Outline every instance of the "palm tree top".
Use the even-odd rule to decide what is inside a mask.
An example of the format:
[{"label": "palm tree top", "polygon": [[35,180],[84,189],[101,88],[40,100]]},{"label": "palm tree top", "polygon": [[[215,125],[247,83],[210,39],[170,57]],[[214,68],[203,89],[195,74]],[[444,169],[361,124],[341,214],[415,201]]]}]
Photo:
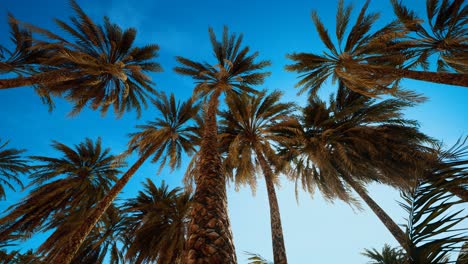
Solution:
[{"label": "palm tree top", "polygon": [[227,92],[231,91],[236,93],[245,92],[255,92],[252,86],[262,84],[264,80],[270,73],[268,72],[258,72],[271,64],[269,61],[265,61],[255,62],[258,56],[258,52],[251,53],[248,46],[242,48],[242,43],[243,35],[230,34],[226,25],[223,31],[222,39],[218,40],[212,28],[209,28],[210,39],[215,59],[214,63],[203,62],[199,63],[183,57],[177,56],[176,60],[182,65],[174,68],[177,73],[190,76],[196,81],[195,93],[205,95],[213,91],[214,87],[222,92]]},{"label": "palm tree top", "polygon": [[[370,1],[366,1],[350,30],[348,28],[353,7],[351,5],[345,6],[344,1],[340,0],[337,8],[335,35],[337,41],[333,40],[325,26],[320,19],[316,11],[312,11],[312,20],[320,38],[326,48],[323,54],[307,53],[303,52],[288,54],[287,57],[295,63],[286,66],[286,70],[299,73],[299,81],[295,86],[300,87],[299,94],[307,91],[314,96],[330,77],[334,82],[338,80],[350,89],[364,95],[374,97],[383,93],[397,93],[396,89],[391,89],[394,81],[383,78],[372,78],[372,73],[363,71],[362,65],[371,65],[375,67],[396,66],[404,62],[405,57],[399,52],[395,52],[397,44],[396,40],[405,34],[398,22],[392,22],[377,30],[373,30],[375,24],[379,17],[379,13],[367,12],[368,6]],[[393,50],[387,48],[391,42]]]},{"label": "palm tree top", "polygon": [[468,40],[466,37],[468,34],[467,22],[468,24],[468,12],[463,0],[442,1],[436,0],[426,1],[426,10],[427,20],[425,21],[421,18],[413,11],[405,7],[401,1],[395,0],[391,0],[394,12],[409,33],[404,40],[411,46],[414,58],[409,65],[416,66],[420,66],[425,70],[429,69],[430,57],[437,56],[437,71],[455,71],[459,73],[468,73],[468,68],[467,58]]},{"label": "palm tree top", "polygon": [[289,119],[296,109],[295,103],[284,103],[280,102],[282,94],[279,90],[267,93],[265,89],[251,96],[245,93],[226,98],[228,109],[220,113],[220,150],[225,156],[223,161],[226,173],[236,183],[236,187],[247,183],[255,192],[256,182],[255,174],[257,170],[256,163],[252,158],[258,145],[266,159],[276,168],[280,167],[281,160],[274,149],[275,140],[280,140],[275,132],[274,128],[280,124],[285,120]]},{"label": "palm tree top", "polygon": [[191,98],[183,102],[176,101],[174,94],[172,94],[168,97],[163,91],[157,95],[157,98],[151,101],[156,108],[159,115],[154,121],[150,121],[143,125],[135,126],[140,132],[130,133],[131,139],[128,144],[130,150],[137,150],[141,154],[145,153],[153,148],[157,148],[154,153],[153,162],[160,161],[159,173],[167,163],[173,169],[181,165],[181,158],[182,151],[190,155],[194,153],[196,145],[199,140],[198,129],[194,122],[196,121],[198,113],[200,109],[200,105]]},{"label": "palm tree top", "polygon": [[101,185],[105,183],[109,189],[112,183],[118,179],[116,177],[120,172],[119,168],[126,166],[120,157],[110,154],[110,148],[103,149],[101,143],[102,141],[100,137],[94,142],[91,138],[86,138],[85,141],[74,146],[74,149],[60,142],[53,141],[52,146],[55,150],[60,151],[63,157],[55,158],[44,156],[31,156],[30,158],[36,161],[42,162],[43,164],[32,166],[33,172],[30,176],[32,180],[30,185],[36,184],[41,184],[54,178],[60,176],[83,179],[87,178],[94,179],[91,181]]},{"label": "palm tree top", "polygon": [[87,104],[94,110],[100,109],[101,113],[105,115],[111,105],[118,116],[134,108],[140,116],[142,106],[146,107],[148,99],[156,92],[152,86],[154,84],[146,73],[162,71],[161,65],[153,60],[158,56],[159,45],[151,44],[141,47],[134,46],[136,35],[136,29],[132,28],[123,30],[116,24],[111,22],[108,17],[104,17],[103,25],[96,24],[81,8],[74,0],[70,0],[70,5],[77,15],[70,17],[71,24],[55,18],[56,24],[65,32],[72,37],[71,41],[50,31],[28,24],[22,23],[29,29],[46,37],[47,41],[41,41],[37,47],[46,47],[53,52],[48,60],[41,61],[41,72],[73,76],[67,80],[57,82],[49,81],[42,86],[52,95],[64,96],[68,100],[75,104],[71,114],[78,114]]}]

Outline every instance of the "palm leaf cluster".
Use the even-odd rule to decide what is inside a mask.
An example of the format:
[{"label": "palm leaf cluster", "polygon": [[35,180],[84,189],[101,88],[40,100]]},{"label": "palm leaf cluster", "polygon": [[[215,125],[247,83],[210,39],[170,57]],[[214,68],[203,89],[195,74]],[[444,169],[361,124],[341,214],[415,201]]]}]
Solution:
[{"label": "palm leaf cluster", "polygon": [[[141,47],[134,47],[136,35],[136,30],[132,28],[124,30],[105,17],[103,25],[96,24],[78,5],[75,1],[71,0],[70,5],[76,13],[76,17],[70,17],[70,24],[56,18],[55,23],[66,33],[72,36],[72,40],[68,40],[50,31],[28,24],[23,25],[28,29],[21,31],[18,27],[19,22],[11,19],[12,34],[19,46],[9,59],[1,65],[31,65],[32,69],[27,71],[27,77],[21,76],[17,78],[0,80],[0,88],[4,89],[14,87],[32,85],[39,87],[42,95],[63,96],[74,104],[71,114],[78,114],[87,104],[93,109],[99,109],[104,115],[112,105],[116,114],[120,116],[126,111],[134,109],[140,114],[142,106],[146,107],[148,99],[155,93],[149,73],[162,71],[160,65],[152,60],[158,55],[159,47],[154,44]],[[31,31],[44,36],[46,40],[32,41]],[[43,50],[47,50],[46,56],[42,55]]]},{"label": "palm leaf cluster", "polygon": [[407,259],[406,255],[402,249],[394,248],[393,248],[387,244],[385,244],[381,252],[380,252],[374,248],[370,250],[369,249],[365,249],[365,251],[361,254],[372,260],[372,261],[366,263],[371,264],[404,264]]},{"label": "palm leaf cluster", "polygon": [[144,191],[140,191],[137,197],[126,201],[124,205],[124,210],[127,214],[124,219],[126,226],[126,233],[129,234],[129,241],[126,241],[126,258],[130,259],[133,263],[159,263],[163,264],[176,263],[183,263],[183,256],[185,248],[185,237],[187,234],[187,228],[189,220],[188,216],[191,204],[191,195],[187,193],[183,193],[181,188],[175,188],[170,190],[164,182],[158,188],[149,178],[144,185]]},{"label": "palm leaf cluster", "polygon": [[8,209],[8,214],[0,220],[1,229],[0,240],[4,240],[11,234],[23,235],[27,236],[35,232],[50,230],[57,228],[56,232],[60,233],[62,225],[72,219],[77,219],[88,211],[108,191],[115,180],[120,168],[124,165],[116,156],[110,154],[110,149],[102,149],[100,138],[95,142],[87,138],[84,142],[79,144],[73,149],[59,142],[54,142],[52,147],[61,153],[62,157],[54,158],[43,156],[34,156],[30,158],[41,163],[32,167],[32,173],[30,174],[31,186],[36,186],[24,200]]},{"label": "palm leaf cluster", "polygon": [[414,12],[405,7],[401,1],[395,0],[391,0],[396,15],[406,29],[410,33],[405,37],[404,41],[408,43],[411,48],[413,58],[411,62],[414,66],[421,66],[424,70],[429,70],[430,60],[431,56],[436,57],[437,71],[453,71],[466,74],[468,69],[468,56],[466,52],[468,49],[468,41],[466,37],[468,33],[467,23],[468,11],[466,4],[463,0],[445,1],[431,0],[433,1],[426,1],[426,10],[427,20],[421,18]]},{"label": "palm leaf cluster", "polygon": [[338,198],[348,202],[354,202],[345,178],[351,177],[361,185],[374,181],[401,187],[407,186],[410,180],[405,176],[405,172],[417,169],[415,156],[424,157],[424,148],[422,144],[431,140],[419,131],[416,123],[403,117],[402,110],[412,105],[405,101],[390,99],[378,102],[372,99],[347,90],[344,86],[340,86],[337,95],[331,97],[328,104],[316,97],[311,97],[306,107],[302,108],[302,114],[298,119],[289,120],[291,126],[278,132],[289,134],[289,138],[285,140],[283,150],[294,162],[293,174],[303,186],[312,193],[317,186],[326,199]]},{"label": "palm leaf cluster", "polygon": [[466,179],[468,175],[468,159],[466,161],[467,149],[466,141],[458,141],[451,149],[444,151],[439,149],[437,164],[430,169],[431,177],[436,179],[430,182],[426,180],[420,180],[415,187],[408,192],[403,192],[402,197],[405,203],[400,203],[409,215],[408,222],[406,226],[408,238],[408,246],[407,253],[411,263],[448,263],[450,253],[460,249],[461,244],[468,241],[466,234],[467,229],[459,228],[461,222],[465,220],[466,216],[463,209],[454,210],[454,207],[463,203],[465,201],[455,198],[453,194],[447,191],[450,185],[462,185],[466,186]]}]

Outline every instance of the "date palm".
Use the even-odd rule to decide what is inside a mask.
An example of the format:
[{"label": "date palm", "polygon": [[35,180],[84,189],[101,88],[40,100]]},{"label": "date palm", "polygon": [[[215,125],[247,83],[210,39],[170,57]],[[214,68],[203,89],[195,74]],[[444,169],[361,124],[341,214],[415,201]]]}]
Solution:
[{"label": "date palm", "polygon": [[286,56],[295,63],[287,66],[285,70],[298,72],[300,80],[296,86],[301,88],[300,92],[309,91],[310,95],[315,95],[329,77],[333,80],[340,80],[347,88],[364,95],[373,97],[385,93],[416,100],[414,93],[398,89],[398,79],[407,78],[425,81],[464,86],[468,86],[468,75],[442,72],[413,71],[402,66],[412,52],[406,52],[409,48],[407,43],[401,40],[407,32],[396,22],[390,23],[376,30],[372,30],[377,20],[379,15],[375,13],[367,13],[369,1],[367,1],[361,10],[354,24],[346,35],[351,13],[353,7],[344,5],[344,1],[340,0],[336,17],[336,41],[334,42],[319,17],[317,12],[312,12],[312,19],[320,38],[327,50],[323,54],[307,53],[306,52],[290,54]]},{"label": "date palm", "polygon": [[194,103],[191,99],[182,103],[178,103],[175,99],[174,94],[168,97],[162,92],[153,102],[160,115],[155,121],[149,122],[145,125],[137,126],[141,131],[131,134],[132,137],[129,143],[129,151],[138,151],[139,157],[137,161],[127,170],[111,189],[106,196],[102,198],[96,206],[86,214],[82,223],[68,238],[66,242],[62,245],[62,249],[55,255],[51,256],[46,259],[49,263],[70,263],[73,257],[76,253],[87,236],[130,179],[145,161],[153,155],[152,162],[160,162],[162,168],[166,163],[173,169],[180,166],[182,155],[184,152],[189,155],[193,154],[195,147],[193,142],[197,140],[196,127],[192,126],[192,121],[198,113],[199,109],[199,105]]},{"label": "date palm", "polygon": [[386,100],[379,102],[351,91],[340,85],[336,98],[332,97],[328,105],[316,97],[310,98],[308,104],[303,110],[303,114],[300,122],[293,120],[288,131],[292,140],[293,151],[289,148],[289,155],[295,156],[297,164],[295,168],[298,178],[309,191],[313,191],[317,187],[327,199],[331,200],[337,198],[349,203],[356,203],[355,199],[351,194],[351,188],[364,200],[389,230],[399,243],[404,247],[406,242],[404,233],[398,226],[373,200],[366,192],[365,185],[371,182],[378,182],[397,187],[408,187],[412,180],[408,174],[418,168],[420,161],[424,161],[426,150],[421,144],[431,140],[418,130],[415,122],[403,118],[401,110],[412,104],[399,100]]},{"label": "date palm", "polygon": [[47,60],[41,60],[39,65],[26,76],[0,80],[0,89],[4,89],[34,85],[38,85],[50,95],[63,96],[74,104],[72,115],[80,112],[82,108],[88,105],[94,110],[99,109],[104,115],[111,105],[118,116],[133,108],[140,114],[142,106],[146,106],[146,101],[155,91],[151,86],[151,78],[145,73],[162,71],[160,65],[152,60],[157,56],[159,46],[153,44],[141,47],[134,47],[136,30],[132,28],[123,30],[116,24],[110,22],[109,18],[104,18],[103,26],[96,24],[78,5],[74,0],[69,1],[77,16],[71,18],[71,24],[55,19],[57,25],[74,38],[68,40],[47,30],[30,25],[25,25],[30,29],[45,36],[48,41],[39,41],[35,44],[40,48],[49,50]]},{"label": "date palm", "polygon": [[181,57],[176,57],[180,65],[174,69],[177,73],[192,77],[196,84],[194,94],[209,97],[206,101],[204,127],[199,153],[198,174],[195,178],[196,187],[187,244],[188,253],[186,263],[189,264],[202,262],[207,263],[237,263],[227,210],[226,179],[221,170],[221,161],[218,149],[218,127],[216,117],[218,110],[220,96],[224,93],[228,97],[236,93],[246,92],[250,93],[255,92],[253,86],[263,83],[268,73],[261,71],[271,63],[267,61],[255,62],[258,52],[251,53],[249,47],[242,47],[242,35],[229,34],[225,26],[221,40],[217,40],[214,30],[209,29],[210,38],[215,58],[214,63],[202,62],[197,62]]},{"label": "date palm", "polygon": [[77,217],[82,215],[84,211],[90,210],[108,191],[115,180],[119,170],[123,165],[116,156],[110,154],[110,149],[103,149],[99,138],[95,143],[91,139],[87,139],[73,148],[58,142],[53,142],[52,147],[61,153],[59,157],[34,156],[30,158],[40,163],[39,165],[31,166],[32,171],[30,175],[31,183],[35,187],[25,199],[9,208],[7,215],[0,219],[0,241],[5,241],[12,234],[24,236],[40,231],[45,231],[57,228]]},{"label": "date palm", "polygon": [[468,73],[468,38],[467,40],[468,30],[467,26],[468,20],[468,13],[466,3],[462,0],[445,1],[431,0],[426,0],[427,23],[422,24],[424,20],[418,17],[416,13],[403,6],[402,2],[397,0],[391,0],[394,11],[399,20],[409,32],[405,39],[410,44],[415,56],[414,64],[423,66],[426,71],[429,65],[429,59],[432,55],[437,57],[437,71],[454,71],[463,74]]},{"label": "date palm", "polygon": [[185,243],[191,203],[191,198],[190,194],[182,192],[182,188],[175,188],[171,190],[164,182],[158,187],[148,178],[144,186],[144,190],[139,192],[137,197],[127,200],[124,205],[124,209],[127,214],[126,220],[127,226],[126,235],[128,239],[126,243],[126,258],[132,261],[130,263],[147,263],[172,264],[183,263],[183,257],[185,249]]},{"label": "date palm", "polygon": [[19,179],[19,175],[29,172],[29,167],[26,160],[19,156],[26,151],[22,150],[13,148],[7,148],[8,141],[0,144],[0,199],[6,199],[6,195],[4,185],[15,191],[15,188],[13,182],[18,185],[22,188],[24,187],[21,180]]},{"label": "date palm", "polygon": [[282,161],[276,153],[273,148],[276,139],[276,135],[271,128],[281,122],[289,118],[294,110],[293,103],[280,103],[281,93],[277,91],[268,94],[264,91],[252,96],[244,94],[227,98],[228,110],[221,112],[220,129],[221,146],[226,148],[225,167],[233,169],[227,171],[232,177],[237,185],[246,183],[255,189],[256,181],[256,169],[258,164],[264,177],[266,185],[270,210],[270,217],[274,262],[285,264],[287,260],[280,214],[275,188],[274,184],[278,182],[278,174],[274,170],[281,166]]}]

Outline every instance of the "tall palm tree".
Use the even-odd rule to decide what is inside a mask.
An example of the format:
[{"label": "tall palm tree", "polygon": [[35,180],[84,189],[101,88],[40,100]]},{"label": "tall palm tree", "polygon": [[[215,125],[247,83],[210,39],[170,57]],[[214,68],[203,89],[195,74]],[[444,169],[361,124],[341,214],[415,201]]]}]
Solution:
[{"label": "tall palm tree", "polygon": [[255,62],[258,53],[249,54],[251,50],[247,47],[242,47],[242,35],[237,36],[233,34],[229,35],[227,27],[224,27],[222,38],[219,42],[213,30],[209,29],[210,38],[215,58],[214,64],[197,62],[181,57],[176,57],[180,65],[174,69],[177,73],[190,76],[195,80],[196,84],[194,91],[196,95],[208,97],[205,109],[204,129],[199,153],[198,174],[195,179],[196,185],[187,245],[188,253],[186,263],[190,264],[202,262],[209,263],[237,263],[227,210],[226,183],[225,175],[221,172],[221,163],[218,145],[217,131],[218,127],[216,117],[218,110],[220,96],[224,93],[227,97],[234,93],[246,92],[250,93],[254,92],[253,86],[261,84],[269,73],[261,71],[271,63],[267,61]]},{"label": "tall palm tree", "polygon": [[[116,114],[121,115],[126,111],[134,109],[140,114],[142,105],[146,107],[146,99],[156,91],[151,87],[152,82],[146,72],[157,72],[162,71],[160,65],[152,60],[157,56],[158,46],[153,44],[142,47],[133,47],[136,34],[136,30],[132,28],[123,30],[116,24],[114,24],[106,17],[102,26],[95,23],[78,5],[74,0],[69,1],[77,16],[71,18],[71,24],[55,19],[57,25],[74,38],[70,41],[47,30],[30,25],[25,25],[30,29],[43,35],[49,40],[45,41],[36,41],[37,49],[44,49],[49,50],[47,60],[43,60],[25,76],[0,80],[0,89],[37,85],[48,94],[63,96],[74,104],[71,114],[76,114],[84,107],[89,104],[93,110],[100,108],[101,113],[106,113],[111,104]],[[18,42],[25,41],[21,38],[17,38]]]},{"label": "tall palm tree", "polygon": [[153,102],[158,111],[161,116],[145,125],[137,126],[141,131],[133,134],[129,144],[129,151],[138,151],[140,157],[122,176],[103,199],[92,210],[86,214],[82,223],[68,238],[67,242],[62,245],[62,249],[57,254],[46,259],[49,263],[70,263],[73,257],[76,253],[87,236],[130,179],[145,161],[153,155],[152,162],[161,162],[161,167],[168,163],[172,170],[180,165],[183,152],[190,155],[195,151],[195,147],[192,142],[197,140],[196,127],[192,126],[191,121],[197,114],[199,110],[199,105],[194,103],[191,99],[182,103],[177,103],[173,94],[168,98],[163,92]]},{"label": "tall palm tree", "polygon": [[148,178],[144,186],[144,190],[139,192],[138,197],[127,200],[124,205],[125,211],[128,214],[126,218],[127,228],[126,232],[128,239],[126,246],[126,257],[133,263],[148,263],[171,264],[184,263],[183,261],[191,201],[191,194],[182,192],[182,188],[175,188],[171,190],[164,182],[158,187]]},{"label": "tall palm tree", "polygon": [[0,199],[6,199],[5,189],[4,189],[3,185],[8,186],[11,190],[16,190],[11,182],[18,184],[22,188],[24,187],[21,180],[19,179],[19,175],[29,172],[29,167],[26,160],[19,155],[26,151],[22,150],[13,148],[6,148],[8,141],[0,144]]},{"label": "tall palm tree", "polygon": [[424,27],[423,20],[418,17],[415,13],[404,6],[401,1],[395,0],[391,0],[395,14],[404,26],[409,32],[405,39],[411,46],[412,52],[416,54],[414,64],[423,66],[426,71],[429,65],[429,58],[433,55],[437,55],[437,67],[438,71],[454,71],[464,74],[468,73],[468,40],[466,37],[468,34],[467,22],[468,24],[468,15],[466,3],[462,0],[445,1],[431,0],[426,0],[427,22],[427,27]]},{"label": "tall palm tree", "polygon": [[468,75],[463,73],[416,71],[408,69],[403,64],[413,53],[406,41],[401,40],[407,32],[396,22],[390,23],[377,30],[372,29],[378,18],[378,13],[367,13],[369,1],[365,3],[347,36],[346,34],[352,10],[352,6],[345,6],[344,1],[340,0],[338,6],[336,18],[336,42],[333,41],[324,25],[315,11],[311,15],[320,38],[327,50],[324,54],[306,53],[294,53],[286,56],[295,63],[285,67],[289,71],[298,72],[300,80],[296,85],[301,88],[300,92],[308,90],[311,95],[315,95],[329,77],[344,83],[347,88],[364,95],[374,97],[383,93],[389,93],[394,95],[411,99],[417,99],[417,94],[399,89],[397,80],[404,78],[462,86],[468,86]]},{"label": "tall palm tree", "polygon": [[0,241],[5,241],[12,234],[17,234],[21,236],[26,236],[38,231],[52,230],[59,227],[90,209],[107,193],[115,180],[120,168],[124,165],[116,156],[110,154],[110,149],[103,149],[99,138],[95,143],[89,138],[72,148],[59,142],[53,142],[52,147],[61,153],[61,157],[32,156],[31,159],[41,163],[30,167],[33,171],[30,175],[31,185],[36,186],[25,199],[9,208],[7,215],[0,219]]},{"label": "tall palm tree", "polygon": [[[256,183],[256,172],[257,164],[260,166],[265,180],[270,208],[270,216],[274,262],[276,264],[286,264],[287,260],[280,214],[276,193],[274,185],[278,180],[278,174],[273,171],[281,165],[282,161],[276,153],[273,148],[276,139],[276,135],[271,128],[281,122],[289,118],[293,111],[295,110],[292,103],[282,103],[279,101],[281,97],[281,93],[277,91],[267,94],[265,90],[253,96],[243,94],[227,98],[228,110],[221,112],[220,128],[221,146],[226,148],[225,167],[235,170],[234,181],[238,184],[249,183],[253,189]],[[255,160],[251,159],[255,156]]]},{"label": "tall palm tree", "polygon": [[297,163],[295,170],[306,189],[313,191],[317,186],[327,200],[338,198],[349,203],[356,203],[355,198],[351,195],[350,188],[354,189],[380,219],[400,244],[405,247],[406,240],[404,233],[399,227],[378,205],[367,193],[364,186],[370,182],[379,182],[398,187],[408,187],[413,179],[408,176],[409,172],[417,170],[419,163],[424,161],[426,149],[420,144],[431,140],[426,136],[418,131],[416,122],[404,119],[401,110],[412,104],[399,100],[386,100],[379,102],[351,91],[340,85],[336,98],[331,97],[329,105],[315,97],[310,98],[308,104],[303,110],[301,121],[291,120],[289,131],[292,142],[286,144],[293,146],[288,148],[289,154],[296,159]]}]

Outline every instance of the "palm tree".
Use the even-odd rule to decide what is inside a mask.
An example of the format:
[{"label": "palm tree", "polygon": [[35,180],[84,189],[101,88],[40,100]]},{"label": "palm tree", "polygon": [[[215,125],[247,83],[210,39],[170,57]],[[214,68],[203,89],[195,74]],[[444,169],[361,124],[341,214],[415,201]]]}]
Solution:
[{"label": "palm tree", "polygon": [[196,84],[194,91],[196,95],[206,96],[210,95],[205,107],[206,112],[201,144],[199,152],[198,174],[195,179],[196,184],[187,244],[188,255],[186,263],[190,264],[198,262],[213,263],[237,263],[227,210],[226,183],[225,175],[222,173],[220,155],[218,151],[217,124],[216,116],[218,111],[219,99],[224,92],[228,97],[234,93],[247,92],[251,93],[255,91],[251,86],[263,83],[268,73],[261,71],[271,63],[267,61],[254,62],[259,53],[249,54],[251,50],[247,47],[241,47],[242,41],[242,35],[237,36],[233,34],[229,35],[227,27],[224,27],[222,39],[218,41],[213,30],[209,29],[211,43],[216,60],[213,64],[196,62],[182,57],[177,57],[177,61],[182,64],[174,69],[177,73],[190,76],[195,80]]},{"label": "palm tree", "polygon": [[463,0],[445,1],[434,0],[430,1],[426,1],[427,21],[428,29],[423,26],[423,20],[418,17],[414,12],[404,7],[401,1],[391,0],[395,14],[404,26],[406,30],[410,32],[406,39],[411,45],[412,52],[416,53],[415,60],[416,65],[421,65],[427,71],[429,64],[429,58],[433,55],[437,55],[437,71],[455,71],[462,74],[468,73],[468,41],[466,37],[468,33],[467,25],[468,21],[468,14]]},{"label": "palm tree", "polygon": [[[74,103],[72,114],[78,114],[88,103],[93,110],[99,109],[104,115],[112,104],[115,114],[121,115],[126,111],[134,109],[140,114],[142,105],[146,107],[146,99],[156,91],[151,87],[152,82],[146,72],[157,72],[162,71],[160,65],[152,60],[157,56],[158,46],[153,44],[142,47],[132,47],[136,36],[136,30],[132,28],[123,30],[117,25],[110,22],[108,18],[104,18],[104,22],[102,26],[96,24],[78,5],[74,0],[69,1],[77,16],[71,18],[71,24],[55,19],[57,25],[73,37],[73,41],[69,41],[47,30],[28,25],[26,27],[43,35],[52,42],[36,41],[37,49],[45,49],[49,58],[45,60],[40,60],[38,65],[28,72],[28,76],[21,76],[14,78],[0,80],[0,89],[5,89],[32,85],[39,86],[47,94],[62,96]],[[16,41],[21,43],[24,39],[19,37]]]},{"label": "palm tree", "polygon": [[197,114],[199,110],[199,105],[193,103],[193,100],[189,100],[183,103],[177,103],[173,94],[168,98],[163,92],[153,102],[161,116],[154,121],[142,126],[137,126],[141,131],[137,133],[131,134],[132,137],[129,143],[129,151],[137,150],[140,156],[139,158],[116,183],[108,193],[84,218],[81,225],[69,236],[67,241],[62,246],[61,251],[57,255],[51,256],[46,259],[49,263],[70,263],[73,257],[76,253],[87,236],[130,179],[145,161],[153,155],[153,162],[161,161],[161,167],[168,163],[172,170],[180,165],[183,152],[191,156],[195,150],[195,146],[191,143],[197,140],[196,127],[191,125],[191,121]]},{"label": "palm tree", "polygon": [[9,182],[14,182],[22,188],[24,187],[21,180],[17,177],[21,174],[27,173],[29,171],[29,167],[26,160],[21,158],[20,154],[26,151],[13,148],[6,148],[8,141],[5,142],[0,144],[0,199],[6,199],[5,189],[4,189],[3,185],[8,186],[10,189],[15,190],[14,186]]},{"label": "palm tree", "polygon": [[124,205],[125,211],[128,215],[126,218],[127,226],[126,235],[129,239],[126,243],[126,257],[133,263],[149,263],[153,262],[161,264],[183,263],[183,259],[185,248],[185,243],[189,218],[188,219],[191,203],[191,194],[182,192],[182,188],[175,188],[171,190],[164,182],[158,187],[149,178],[144,185],[144,191],[140,191],[137,197],[127,200]]},{"label": "palm tree", "polygon": [[406,263],[407,259],[407,257],[405,253],[402,249],[390,247],[388,244],[385,244],[382,250],[382,252],[380,252],[374,248],[371,250],[367,249],[362,253],[361,254],[371,259],[372,261],[367,263],[370,264],[401,264]]},{"label": "palm tree", "polygon": [[[278,167],[282,161],[273,149],[273,144],[275,144],[276,136],[271,127],[287,119],[291,115],[294,110],[292,103],[280,103],[281,93],[277,91],[266,95],[265,90],[251,97],[246,94],[242,94],[238,96],[232,96],[227,99],[228,110],[224,111],[220,114],[222,118],[220,122],[220,136],[221,146],[226,148],[225,167],[232,169],[230,173],[231,175],[235,169],[234,181],[238,184],[249,183],[253,189],[256,183],[256,170],[258,163],[263,173],[266,185],[270,209],[270,216],[274,262],[283,264],[287,263],[287,259],[284,241],[279,208],[274,184],[278,182],[278,177],[273,169]],[[253,156],[256,160],[251,160]]]},{"label": "palm tree", "polygon": [[327,30],[316,12],[312,12],[312,19],[321,40],[328,50],[321,55],[312,53],[294,53],[286,56],[295,63],[287,66],[285,70],[298,72],[300,80],[296,86],[301,87],[300,93],[308,90],[311,95],[315,95],[329,77],[342,82],[347,88],[364,95],[374,97],[383,93],[389,93],[401,97],[416,100],[418,96],[411,92],[398,89],[398,80],[404,78],[455,85],[468,86],[468,75],[463,73],[431,72],[410,70],[403,66],[404,63],[413,52],[408,46],[407,42],[401,39],[407,34],[403,27],[396,22],[392,22],[377,30],[371,31],[378,18],[378,13],[370,13],[366,14],[369,2],[367,0],[346,38],[346,34],[352,7],[344,5],[344,0],[339,0],[336,20],[336,35],[337,41],[333,42]]},{"label": "palm tree", "polygon": [[54,141],[51,147],[60,152],[61,156],[57,158],[42,156],[34,156],[30,158],[41,163],[30,167],[34,171],[30,174],[31,184],[36,186],[25,199],[9,208],[8,214],[0,220],[0,241],[6,241],[13,233],[22,236],[27,236],[38,231],[45,231],[60,227],[82,215],[85,211],[89,210],[107,193],[119,172],[119,168],[124,165],[116,156],[109,154],[110,149],[102,149],[100,138],[95,142],[88,138],[83,142],[76,145],[74,149],[64,144]]},{"label": "palm tree", "polygon": [[406,241],[404,232],[398,226],[378,205],[367,193],[364,186],[370,182],[380,182],[396,187],[408,187],[413,179],[408,176],[409,172],[415,171],[426,158],[426,150],[421,144],[431,140],[426,136],[418,131],[416,122],[403,118],[401,110],[412,104],[399,100],[386,100],[379,102],[351,91],[340,85],[336,98],[331,97],[329,105],[315,97],[310,98],[308,104],[303,110],[303,114],[300,121],[291,120],[287,131],[290,135],[291,142],[287,142],[290,158],[294,157],[297,164],[294,171],[297,175],[297,180],[302,181],[304,188],[312,192],[317,186],[327,200],[338,198],[352,204],[356,204],[356,200],[351,195],[350,188],[354,189],[380,219],[400,244],[405,247]]}]

